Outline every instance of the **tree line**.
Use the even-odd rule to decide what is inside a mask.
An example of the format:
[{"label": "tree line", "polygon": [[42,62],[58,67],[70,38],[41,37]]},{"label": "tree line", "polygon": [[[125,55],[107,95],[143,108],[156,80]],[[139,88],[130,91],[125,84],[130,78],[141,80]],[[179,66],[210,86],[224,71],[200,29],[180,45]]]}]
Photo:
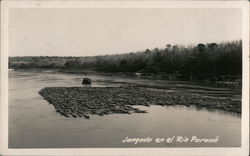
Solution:
[{"label": "tree line", "polygon": [[118,72],[129,73],[139,73],[143,75],[175,75],[180,79],[224,79],[226,76],[231,77],[240,77],[242,73],[242,41],[231,41],[231,42],[200,44],[191,46],[173,45],[167,44],[165,48],[146,49],[145,51],[135,52],[124,54],[106,55],[87,57],[56,57],[58,56],[50,57],[43,56],[37,57],[9,57],[9,67],[17,69],[36,68],[57,68],[70,70],[74,69],[81,70],[92,70],[100,72],[105,72],[114,73]]}]

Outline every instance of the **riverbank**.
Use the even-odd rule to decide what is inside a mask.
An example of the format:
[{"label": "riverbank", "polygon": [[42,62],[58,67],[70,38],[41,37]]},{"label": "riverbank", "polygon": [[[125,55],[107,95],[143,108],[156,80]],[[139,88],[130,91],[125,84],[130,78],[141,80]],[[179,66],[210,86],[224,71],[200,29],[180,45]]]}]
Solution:
[{"label": "riverbank", "polygon": [[138,105],[147,106],[156,105],[167,106],[176,105],[195,106],[199,109],[205,108],[208,109],[215,109],[228,111],[237,113],[241,113],[241,101],[233,99],[229,97],[224,97],[222,98],[218,97],[204,96],[180,92],[168,92],[168,90],[161,90],[145,88],[137,87],[104,87],[106,88],[94,87],[46,87],[38,93],[44,97],[50,104],[53,104],[57,112],[64,116],[69,117],[84,117],[88,119],[93,114],[103,116],[103,115],[116,114],[146,113],[146,111],[135,108],[132,106]]},{"label": "riverbank", "polygon": [[[125,78],[130,78],[148,80],[161,80],[171,82],[186,82],[195,84],[199,85],[215,87],[231,88],[236,89],[240,89],[241,91],[242,86],[242,82],[241,78],[229,80],[218,80],[213,82],[206,80],[190,80],[174,79],[170,79],[166,78],[166,75],[158,74],[145,75],[140,73],[126,72],[106,73],[108,72],[98,72],[94,70],[86,69],[87,70],[75,69],[65,69],[61,68],[55,69],[57,68],[51,69],[31,68],[24,69],[20,69],[10,68],[9,70],[21,71],[36,72],[43,72],[48,73],[46,72],[62,73],[67,74],[82,75],[86,75],[109,76],[113,76]],[[162,86],[159,88],[165,88],[166,87]],[[158,85],[157,87],[158,89],[159,87]],[[141,87],[140,84],[139,87]]]}]

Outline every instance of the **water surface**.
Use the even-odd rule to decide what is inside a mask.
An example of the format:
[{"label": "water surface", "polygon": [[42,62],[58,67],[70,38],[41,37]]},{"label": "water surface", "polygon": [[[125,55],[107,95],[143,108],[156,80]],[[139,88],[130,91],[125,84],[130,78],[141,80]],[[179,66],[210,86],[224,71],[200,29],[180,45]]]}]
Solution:
[{"label": "water surface", "polygon": [[[240,146],[241,138],[241,115],[224,111],[201,109],[196,109],[195,107],[175,106],[152,106],[148,107],[138,106],[140,109],[147,110],[149,113],[141,114],[115,114],[103,116],[92,115],[90,121],[83,118],[67,118],[56,112],[53,106],[48,104],[38,93],[43,87],[74,87],[81,86],[81,81],[86,75],[76,74],[67,74],[50,71],[37,72],[31,71],[9,71],[9,148],[74,148],[97,147],[195,147],[236,147]],[[127,78],[116,76],[87,75],[90,78],[95,81],[92,86],[96,87],[115,86],[127,85],[129,83],[140,85],[158,86],[166,88],[170,91],[179,90],[199,95],[204,94],[208,96],[214,96],[240,98],[240,93],[238,90],[223,88],[217,88],[199,85],[188,82],[173,82],[158,80],[145,80],[134,78]],[[153,142],[149,143],[124,143],[121,141],[127,137],[133,138],[143,138],[147,137],[156,138],[166,138],[174,136],[178,136],[189,137],[196,136],[200,138],[214,138],[219,135],[219,142],[212,144],[205,143],[201,144],[188,142],[186,143],[158,143]],[[162,88],[156,87],[157,90]]]}]

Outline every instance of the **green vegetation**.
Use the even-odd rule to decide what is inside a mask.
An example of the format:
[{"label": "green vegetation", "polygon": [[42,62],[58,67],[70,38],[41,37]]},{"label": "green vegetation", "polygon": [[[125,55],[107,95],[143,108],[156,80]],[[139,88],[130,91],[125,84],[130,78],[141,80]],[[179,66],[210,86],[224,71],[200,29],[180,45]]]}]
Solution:
[{"label": "green vegetation", "polygon": [[91,70],[99,72],[116,73],[120,72],[125,73],[138,73],[145,76],[160,75],[166,79],[200,80],[218,81],[228,79],[240,79],[242,71],[242,41],[233,41],[231,42],[227,42],[216,44],[217,43],[203,44],[199,44],[195,46],[190,46],[186,47],[178,45],[172,46],[168,44],[165,49],[160,49],[156,48],[152,50],[147,49],[141,52],[133,52],[126,54],[108,55],[88,57],[49,57],[45,56],[35,57],[9,57],[9,67],[15,69],[38,68],[73,70],[83,71],[87,70]]}]

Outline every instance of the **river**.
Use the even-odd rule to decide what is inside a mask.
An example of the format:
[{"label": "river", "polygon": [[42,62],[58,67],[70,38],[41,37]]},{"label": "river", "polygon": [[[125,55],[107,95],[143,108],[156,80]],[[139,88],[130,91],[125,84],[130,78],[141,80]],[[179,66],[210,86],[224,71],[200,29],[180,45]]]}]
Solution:
[{"label": "river", "polygon": [[[187,82],[174,82],[158,80],[146,80],[135,78],[114,76],[74,74],[69,74],[52,71],[21,71],[9,70],[9,148],[81,148],[94,147],[98,148],[107,147],[111,148],[130,147],[237,147],[241,146],[241,115],[235,113],[217,110],[197,109],[196,107],[176,106],[149,106],[151,107],[137,106],[140,108],[149,112],[128,115],[126,114],[115,114],[102,116],[92,115],[90,120],[83,118],[66,118],[55,111],[54,107],[41,97],[38,93],[43,87],[64,87],[81,86],[81,82],[82,78],[87,76],[95,82],[91,85],[95,87],[116,86],[125,85],[129,83],[152,86],[164,86],[170,89],[169,91],[177,89],[186,90],[195,94],[206,94],[210,96],[218,93],[221,96],[232,96],[232,98],[241,98],[240,92],[230,89],[217,88],[211,91],[211,87],[194,84]],[[160,138],[178,137],[179,136],[190,138],[193,136],[200,138],[212,138],[219,137],[219,141],[216,143],[178,142],[174,141],[170,143],[166,142],[156,143],[153,139]],[[141,138],[150,137],[154,141],[147,143],[140,143],[134,144],[133,142],[127,143],[122,142],[126,137],[135,138]]]}]

